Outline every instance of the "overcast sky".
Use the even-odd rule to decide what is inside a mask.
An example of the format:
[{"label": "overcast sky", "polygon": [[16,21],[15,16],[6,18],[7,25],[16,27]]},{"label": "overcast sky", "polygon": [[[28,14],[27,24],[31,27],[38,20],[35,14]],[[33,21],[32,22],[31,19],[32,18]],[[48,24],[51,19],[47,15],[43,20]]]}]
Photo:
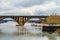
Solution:
[{"label": "overcast sky", "polygon": [[45,15],[49,15],[53,13],[54,12],[58,14],[59,16],[60,14],[60,0],[0,0],[0,15],[15,15],[22,16],[27,15],[25,16],[32,15],[30,16],[35,15],[40,16]]}]

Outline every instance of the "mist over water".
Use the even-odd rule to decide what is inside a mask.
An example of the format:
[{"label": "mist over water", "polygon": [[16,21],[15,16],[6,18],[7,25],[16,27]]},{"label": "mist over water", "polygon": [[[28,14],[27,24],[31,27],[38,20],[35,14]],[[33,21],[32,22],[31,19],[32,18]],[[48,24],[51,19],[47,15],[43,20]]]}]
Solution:
[{"label": "mist over water", "polygon": [[[0,25],[0,31],[1,29],[0,34],[0,40],[59,40],[60,38],[60,36],[56,36],[55,34],[51,34],[47,33],[46,34],[42,32],[43,33],[38,35],[34,34],[33,35],[29,33],[28,35],[28,33],[24,33],[20,34],[19,31],[21,31],[19,27],[19,30],[16,26],[17,23],[18,25],[18,23],[10,21],[9,22],[1,24]],[[13,34],[13,32],[16,32],[14,31],[18,31],[18,34]],[[38,29],[37,32],[39,31]],[[7,25],[8,25],[8,26],[7,27]],[[22,25],[22,27],[23,27],[23,26]],[[30,26],[30,28],[31,28],[31,27]],[[32,30],[32,32],[33,32],[33,31]]]}]

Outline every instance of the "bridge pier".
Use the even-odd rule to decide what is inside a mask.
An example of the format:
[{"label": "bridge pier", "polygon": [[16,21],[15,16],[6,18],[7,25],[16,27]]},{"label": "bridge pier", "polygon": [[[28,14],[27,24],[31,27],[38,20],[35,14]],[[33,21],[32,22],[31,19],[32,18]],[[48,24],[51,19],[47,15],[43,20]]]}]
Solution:
[{"label": "bridge pier", "polygon": [[19,25],[22,26],[23,24],[23,17],[19,17]]}]

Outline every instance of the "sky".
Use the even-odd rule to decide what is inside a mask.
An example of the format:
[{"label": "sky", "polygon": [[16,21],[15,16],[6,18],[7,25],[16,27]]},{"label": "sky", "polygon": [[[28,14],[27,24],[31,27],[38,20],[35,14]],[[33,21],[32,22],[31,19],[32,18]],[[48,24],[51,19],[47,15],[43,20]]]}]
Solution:
[{"label": "sky", "polygon": [[52,13],[54,13],[58,15],[60,15],[60,0],[0,0],[0,15],[7,15],[11,16],[9,15],[20,16],[41,16],[52,15]]}]

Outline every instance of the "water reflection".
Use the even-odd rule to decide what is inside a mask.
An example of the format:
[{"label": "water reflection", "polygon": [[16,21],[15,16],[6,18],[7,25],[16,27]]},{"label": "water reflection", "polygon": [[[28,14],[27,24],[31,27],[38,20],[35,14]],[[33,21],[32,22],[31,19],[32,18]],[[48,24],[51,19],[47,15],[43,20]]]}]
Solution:
[{"label": "water reflection", "polygon": [[10,34],[11,35],[7,34],[1,34],[0,36],[0,40],[19,40],[19,36],[18,35],[14,35]]},{"label": "water reflection", "polygon": [[[26,29],[20,29],[20,32],[22,33],[19,33],[21,40],[60,40],[60,36],[54,32],[54,33],[51,34],[47,32],[42,32],[42,34],[32,34],[26,31],[24,30]],[[22,34],[22,39],[21,37]]]},{"label": "water reflection", "polygon": [[[5,34],[5,33],[0,33],[0,40],[60,40],[60,36],[57,35],[56,33],[50,34],[46,32],[43,32],[42,34],[37,34],[36,36],[35,34],[31,34],[31,33],[29,33],[24,30],[23,32],[23,28],[19,29],[19,31],[20,33],[19,34],[9,34],[7,33]],[[24,31],[25,31],[25,32]]]},{"label": "water reflection", "polygon": [[27,34],[17,34],[19,35],[13,34],[0,34],[0,40],[60,40],[60,36],[57,36],[57,35],[53,33],[54,34],[44,33],[42,34],[37,35]]}]

